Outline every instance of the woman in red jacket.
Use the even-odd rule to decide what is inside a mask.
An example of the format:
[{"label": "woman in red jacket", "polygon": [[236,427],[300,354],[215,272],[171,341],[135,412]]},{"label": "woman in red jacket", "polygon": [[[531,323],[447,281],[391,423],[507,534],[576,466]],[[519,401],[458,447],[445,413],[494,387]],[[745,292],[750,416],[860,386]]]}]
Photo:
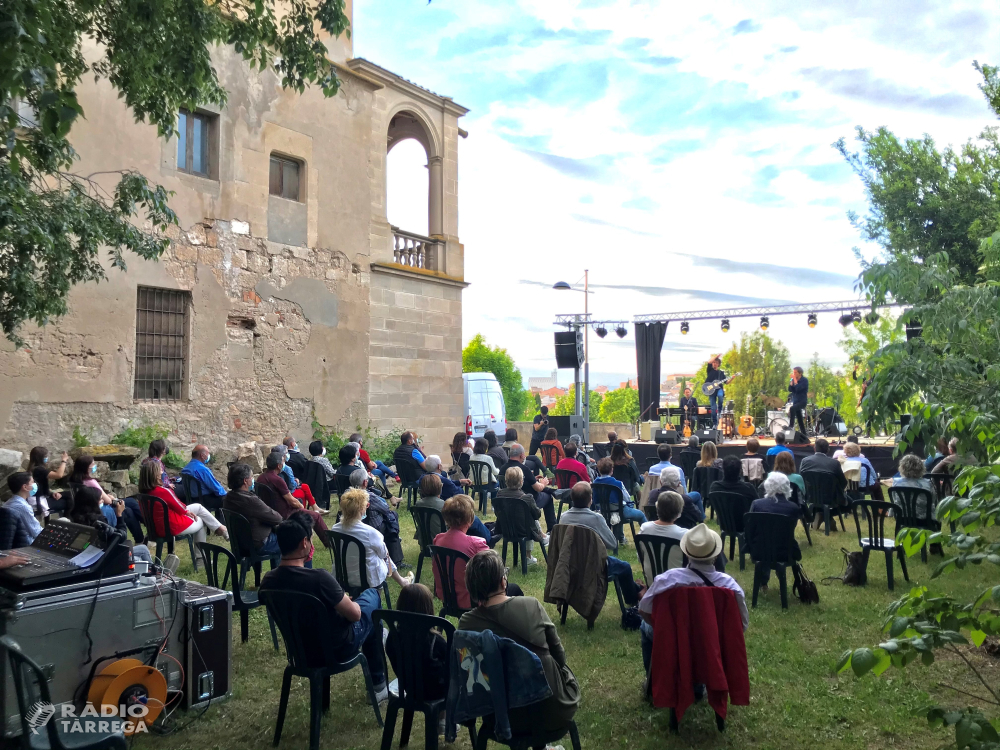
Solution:
[{"label": "woman in red jacket", "polygon": [[[207,541],[207,530],[219,535],[228,541],[229,537],[226,527],[217,520],[208,509],[197,503],[185,506],[170,489],[161,485],[162,466],[158,460],[151,460],[141,466],[139,476],[139,492],[164,500],[171,532],[175,537],[193,534],[197,543]],[[153,528],[146,531],[159,535],[164,534],[163,506],[157,503],[152,508],[153,519],[147,519],[147,526],[151,521]]]}]

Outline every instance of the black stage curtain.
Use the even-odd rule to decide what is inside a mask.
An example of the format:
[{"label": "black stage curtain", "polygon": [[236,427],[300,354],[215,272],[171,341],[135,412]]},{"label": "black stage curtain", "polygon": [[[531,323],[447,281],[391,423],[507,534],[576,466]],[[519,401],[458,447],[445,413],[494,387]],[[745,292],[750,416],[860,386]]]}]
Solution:
[{"label": "black stage curtain", "polygon": [[640,421],[655,420],[659,403],[660,385],[660,356],[667,326],[664,322],[655,322],[653,323],[635,323],[635,329],[638,381]]}]

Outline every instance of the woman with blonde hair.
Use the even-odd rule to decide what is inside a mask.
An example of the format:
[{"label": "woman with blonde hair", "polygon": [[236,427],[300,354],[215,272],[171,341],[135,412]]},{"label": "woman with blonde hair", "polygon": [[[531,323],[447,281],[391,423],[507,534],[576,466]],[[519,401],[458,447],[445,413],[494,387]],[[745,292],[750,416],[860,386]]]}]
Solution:
[{"label": "woman with blonde hair", "polygon": [[[340,506],[342,513],[342,520],[333,526],[331,531],[346,534],[359,540],[364,548],[365,556],[364,563],[368,585],[373,589],[378,589],[390,574],[400,586],[405,586],[413,582],[412,572],[405,578],[400,575],[390,556],[382,534],[363,522],[367,514],[369,500],[367,491],[353,487],[340,497]],[[344,588],[361,585],[360,566],[361,562],[356,554],[347,556],[347,581],[340,582]]]},{"label": "woman with blonde hair", "polygon": [[711,441],[707,441],[702,444],[701,455],[701,459],[696,466],[722,468],[722,462],[718,457],[718,451],[715,443]]},{"label": "woman with blonde hair", "polygon": [[787,451],[783,451],[774,457],[773,471],[786,475],[790,483],[797,490],[797,494],[796,498],[790,497],[788,499],[793,501],[798,500],[799,504],[804,504],[806,495],[805,485],[801,475],[797,473],[793,454]]}]

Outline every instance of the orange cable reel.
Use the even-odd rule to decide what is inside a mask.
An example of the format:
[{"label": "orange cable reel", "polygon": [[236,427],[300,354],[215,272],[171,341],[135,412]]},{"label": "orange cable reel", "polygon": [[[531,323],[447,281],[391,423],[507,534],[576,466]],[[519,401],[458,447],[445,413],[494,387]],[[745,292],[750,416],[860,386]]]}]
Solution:
[{"label": "orange cable reel", "polygon": [[158,718],[164,707],[167,695],[166,679],[159,670],[136,659],[120,659],[106,666],[92,681],[87,698],[88,702],[100,715],[121,720],[123,733],[128,736],[136,732],[144,732]]}]

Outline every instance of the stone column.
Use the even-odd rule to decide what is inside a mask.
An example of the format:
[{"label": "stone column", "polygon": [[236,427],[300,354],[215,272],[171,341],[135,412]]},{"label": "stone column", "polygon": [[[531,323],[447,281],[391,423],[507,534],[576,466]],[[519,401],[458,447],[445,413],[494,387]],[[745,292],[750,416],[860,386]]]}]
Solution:
[{"label": "stone column", "polygon": [[430,237],[438,238],[443,236],[443,159],[439,156],[433,156],[428,159],[429,172],[428,219],[428,233]]}]

